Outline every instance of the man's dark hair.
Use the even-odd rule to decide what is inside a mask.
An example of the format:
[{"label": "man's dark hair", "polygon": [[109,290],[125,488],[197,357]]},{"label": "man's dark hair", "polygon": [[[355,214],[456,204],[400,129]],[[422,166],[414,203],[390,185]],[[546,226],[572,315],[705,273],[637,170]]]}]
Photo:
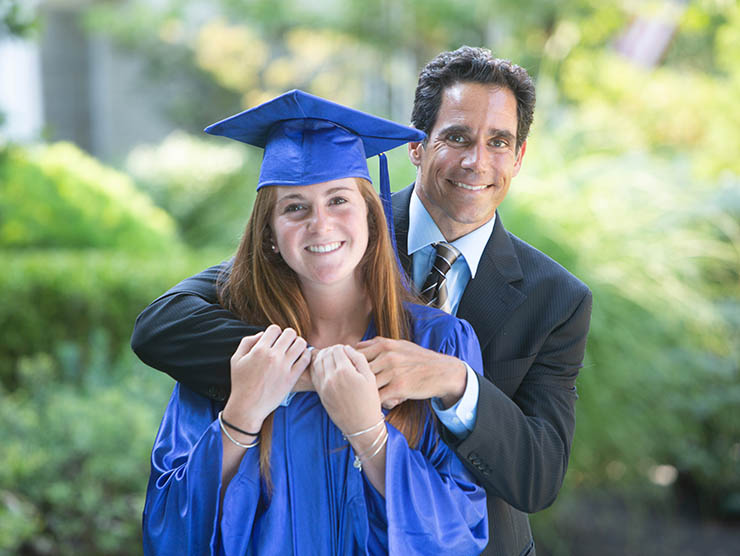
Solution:
[{"label": "man's dark hair", "polygon": [[412,125],[428,134],[434,127],[442,100],[442,94],[446,88],[460,82],[471,82],[506,87],[513,93],[517,103],[517,128],[516,149],[517,153],[526,139],[532,122],[535,103],[535,90],[533,82],[525,69],[506,60],[493,57],[489,49],[475,47],[463,46],[454,51],[442,52],[429,62],[420,73],[411,117]]}]

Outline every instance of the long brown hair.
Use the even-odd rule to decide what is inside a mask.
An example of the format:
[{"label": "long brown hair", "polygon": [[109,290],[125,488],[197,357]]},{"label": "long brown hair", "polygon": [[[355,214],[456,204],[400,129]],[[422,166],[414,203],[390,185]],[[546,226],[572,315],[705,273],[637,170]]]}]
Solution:
[{"label": "long brown hair", "polygon": [[[231,273],[219,289],[219,297],[222,305],[250,324],[267,326],[274,323],[282,328],[291,327],[304,337],[311,328],[311,317],[296,274],[272,248],[272,235],[270,223],[276,200],[276,193],[273,187],[263,187],[257,194],[249,221],[234,258]],[[371,300],[373,321],[379,336],[395,339],[409,339],[409,320],[403,302],[412,298],[403,287],[380,199],[368,180],[356,178],[358,188],[367,205],[368,221],[368,246],[360,264],[365,289]],[[413,449],[418,444],[428,410],[428,402],[410,401],[401,404],[389,412],[387,420],[403,434]],[[268,486],[271,486],[270,469],[271,442],[273,418],[272,414],[265,419],[261,429],[260,458],[261,473]]]}]

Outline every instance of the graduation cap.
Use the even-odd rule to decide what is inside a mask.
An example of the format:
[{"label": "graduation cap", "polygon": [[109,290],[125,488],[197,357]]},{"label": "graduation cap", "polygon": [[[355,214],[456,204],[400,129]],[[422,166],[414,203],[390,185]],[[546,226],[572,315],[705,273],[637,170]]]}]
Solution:
[{"label": "graduation cap", "polygon": [[378,154],[380,163],[380,194],[394,247],[395,243],[387,162],[384,152],[411,141],[422,141],[425,135],[422,131],[359,111],[298,90],[292,90],[260,105],[208,126],[205,131],[210,134],[223,136],[265,149],[257,189],[266,186],[304,186],[349,177],[357,177],[371,181],[366,159]]}]

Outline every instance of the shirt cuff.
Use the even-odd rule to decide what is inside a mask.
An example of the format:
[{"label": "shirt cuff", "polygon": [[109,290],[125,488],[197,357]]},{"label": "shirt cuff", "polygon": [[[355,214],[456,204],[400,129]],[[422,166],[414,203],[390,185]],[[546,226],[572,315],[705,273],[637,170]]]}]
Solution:
[{"label": "shirt cuff", "polygon": [[465,390],[460,400],[448,409],[443,409],[438,398],[433,398],[431,401],[432,406],[439,419],[445,427],[461,440],[465,438],[473,429],[476,421],[479,392],[479,383],[475,372],[466,362],[465,364],[467,371],[467,382]]}]

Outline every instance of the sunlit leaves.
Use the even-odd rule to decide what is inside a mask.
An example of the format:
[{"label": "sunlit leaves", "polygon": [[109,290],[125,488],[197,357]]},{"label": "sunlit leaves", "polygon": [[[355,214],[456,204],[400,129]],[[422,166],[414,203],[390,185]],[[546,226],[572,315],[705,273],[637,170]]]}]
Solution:
[{"label": "sunlit leaves", "polygon": [[268,50],[267,46],[251,28],[245,25],[231,25],[222,20],[217,20],[206,23],[200,30],[195,45],[195,59],[200,67],[212,73],[217,81],[223,86],[239,92],[244,92],[255,86],[258,81],[258,74],[266,61]]},{"label": "sunlit leaves", "polygon": [[174,217],[181,237],[191,246],[200,246],[214,244],[234,246],[244,228],[254,197],[261,155],[258,149],[221,138],[206,139],[175,131],[158,145],[138,145],[129,155],[126,166],[141,188],[149,194],[156,203]]},{"label": "sunlit leaves", "polygon": [[685,153],[695,161],[694,169],[700,177],[714,177],[729,169],[740,174],[740,159],[735,155],[740,149],[740,135],[737,131],[740,120],[740,109],[736,100],[740,91],[740,78],[713,75],[689,69],[678,71],[669,67],[662,67],[652,70],[641,69],[615,54],[590,54],[582,52],[570,57],[563,65],[560,81],[565,94],[581,106],[583,111],[592,113],[586,126],[600,130],[605,140],[625,151],[639,147],[658,153],[669,151],[676,154]]}]

